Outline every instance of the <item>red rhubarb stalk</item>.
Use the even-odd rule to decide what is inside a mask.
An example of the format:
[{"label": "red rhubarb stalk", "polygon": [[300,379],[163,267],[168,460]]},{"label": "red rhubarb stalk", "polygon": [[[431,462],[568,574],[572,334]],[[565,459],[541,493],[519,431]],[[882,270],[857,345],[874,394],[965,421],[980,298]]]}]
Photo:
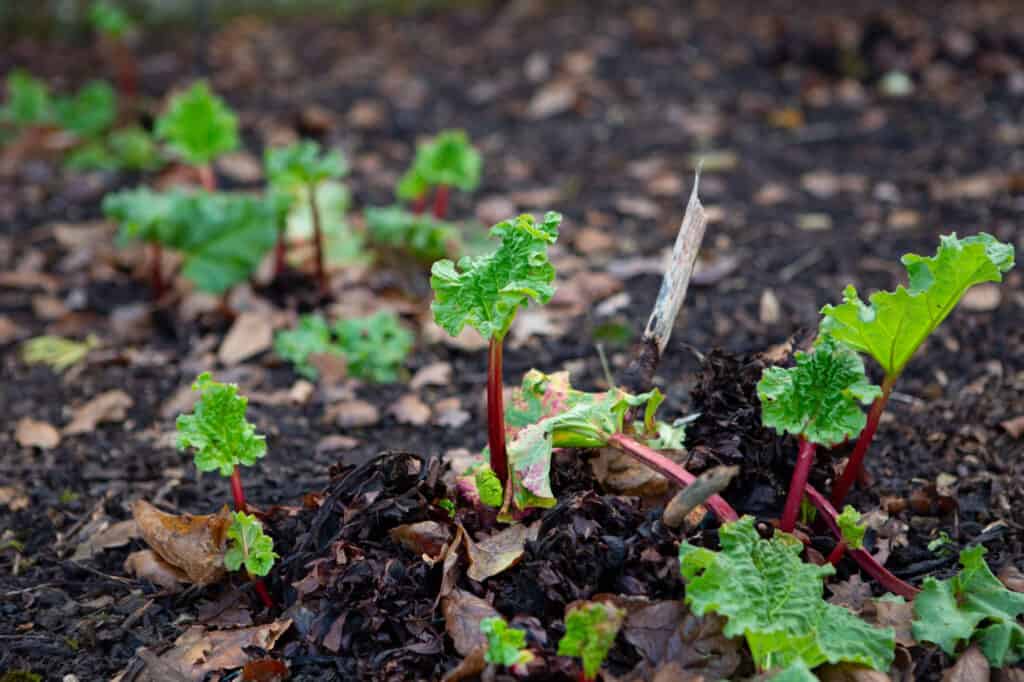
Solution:
[{"label": "red rhubarb stalk", "polygon": [[[865,572],[878,581],[884,589],[895,594],[911,600],[915,597],[919,590],[897,577],[884,567],[869,553],[863,549],[849,549],[850,558],[855,560]],[[810,485],[805,485],[804,493],[819,512],[837,538],[842,539],[842,533],[837,520],[838,512],[823,495]]]},{"label": "red rhubarb stalk", "polygon": [[162,247],[160,243],[154,241],[150,243],[151,275],[151,287],[154,298],[158,300],[163,297],[164,289],[164,280],[162,272]]},{"label": "red rhubarb stalk", "polygon": [[232,494],[236,511],[246,511],[247,507],[244,493],[240,476],[240,470],[238,465],[235,465],[230,479]]},{"label": "red rhubarb stalk", "polygon": [[285,268],[287,252],[286,235],[286,226],[281,226],[278,231],[277,240],[275,248],[275,254],[274,277],[277,278],[281,276]]},{"label": "red rhubarb stalk", "polygon": [[[608,445],[621,451],[649,467],[682,487],[686,487],[695,481],[696,477],[681,466],[652,448],[636,441],[621,433],[614,433],[608,439]],[[706,506],[711,509],[722,523],[737,521],[740,515],[719,495],[715,494],[709,497],[705,502]]]},{"label": "red rhubarb stalk", "polygon": [[800,444],[795,468],[792,477],[780,525],[781,530],[788,533],[792,533],[795,527],[802,499],[802,491],[807,482],[811,466],[813,462],[816,448],[815,444],[804,437],[800,437]]},{"label": "red rhubarb stalk", "polygon": [[427,203],[427,193],[425,192],[415,199],[413,203],[412,210],[414,214],[419,215],[425,211]]},{"label": "red rhubarb stalk", "polygon": [[838,566],[838,564],[844,556],[847,546],[846,541],[841,538],[829,555],[827,561],[834,566]]},{"label": "red rhubarb stalk", "polygon": [[309,192],[310,208],[314,231],[316,267],[316,276],[321,293],[326,293],[327,289],[327,281],[324,263],[324,242],[319,209],[316,198],[316,186],[312,183],[309,187]]},{"label": "red rhubarb stalk", "polygon": [[886,376],[881,386],[882,394],[874,401],[868,415],[865,427],[862,431],[842,473],[833,486],[831,500],[833,505],[837,507],[842,505],[846,497],[856,481],[861,477],[865,456],[877,429],[880,419],[897,377],[893,376]]},{"label": "red rhubarb stalk", "polygon": [[434,217],[440,220],[445,218],[448,210],[450,189],[445,185],[441,185],[436,188],[434,199],[433,210]]},{"label": "red rhubarb stalk", "polygon": [[211,165],[207,163],[196,167],[201,186],[206,190],[211,192],[216,190],[217,181]]},{"label": "red rhubarb stalk", "polygon": [[489,357],[487,391],[488,437],[491,469],[502,483],[503,488],[508,484],[508,468],[506,448],[504,418],[503,395],[502,354],[502,338],[491,338],[489,345]]}]

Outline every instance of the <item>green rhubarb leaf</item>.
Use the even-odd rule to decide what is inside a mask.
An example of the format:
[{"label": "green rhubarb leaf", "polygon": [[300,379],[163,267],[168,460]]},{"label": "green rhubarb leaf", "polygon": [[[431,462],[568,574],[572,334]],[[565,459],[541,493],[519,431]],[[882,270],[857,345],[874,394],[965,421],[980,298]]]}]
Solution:
[{"label": "green rhubarb leaf", "polygon": [[379,383],[393,382],[399,379],[400,371],[413,345],[414,335],[401,324],[397,315],[389,311],[380,311],[367,317],[344,319],[337,322],[334,327],[339,347],[346,358],[349,375]]},{"label": "green rhubarb leaf", "polygon": [[179,192],[159,193],[144,186],[133,190],[125,190],[105,195],[101,208],[106,217],[119,223],[120,227],[119,239],[124,242],[136,239],[170,245],[182,240],[179,232],[187,226],[173,218],[175,205],[181,200],[183,195]]},{"label": "green rhubarb leaf", "polygon": [[117,99],[114,89],[105,81],[91,81],[85,85],[73,96],[58,99],[54,104],[58,122],[62,128],[71,132],[80,138],[90,138],[100,135],[113,125],[117,114]]},{"label": "green rhubarb leaf", "polygon": [[557,655],[577,657],[582,660],[585,679],[594,679],[613,644],[625,618],[625,611],[605,602],[582,602],[568,611],[565,621],[566,632],[559,642]]},{"label": "green rhubarb leaf", "polygon": [[209,163],[222,154],[235,150],[239,145],[237,117],[221,98],[217,97],[204,82],[197,82],[188,90],[173,97],[165,114],[156,121],[155,135],[166,142],[172,150],[186,162],[197,166]]},{"label": "green rhubarb leaf", "polygon": [[485,660],[489,663],[505,667],[510,667],[530,662],[534,658],[532,653],[525,648],[526,632],[520,629],[509,627],[506,621],[498,615],[481,620],[480,625],[481,633],[485,636],[488,645],[485,654]]},{"label": "green rhubarb leaf", "polygon": [[481,502],[485,505],[494,508],[500,508],[503,503],[503,493],[502,484],[493,470],[486,464],[482,464],[476,468],[473,474],[474,481],[477,493]]},{"label": "green rhubarb leaf", "polygon": [[443,186],[454,187],[467,192],[473,191],[479,183],[482,165],[481,155],[470,143],[464,130],[443,131],[432,140],[418,146],[413,164],[400,181],[397,192],[400,199],[408,200],[420,198],[430,187]]},{"label": "green rhubarb leaf", "polygon": [[142,171],[153,170],[161,166],[163,162],[159,150],[150,133],[140,127],[135,126],[112,131],[106,140],[111,153],[121,168]]},{"label": "green rhubarb leaf", "polygon": [[818,677],[813,674],[805,663],[801,660],[798,660],[776,674],[770,677],[771,682],[818,682]]},{"label": "green rhubarb leaf", "polygon": [[342,154],[335,150],[322,154],[320,144],[311,140],[304,141],[285,147],[268,149],[265,154],[265,170],[272,185],[288,188],[298,185],[315,185],[329,179],[337,179],[343,177],[349,170]]},{"label": "green rhubarb leaf", "polygon": [[308,362],[310,355],[331,352],[341,354],[341,350],[332,343],[331,328],[320,314],[308,314],[300,317],[295,328],[277,332],[274,341],[274,351],[282,358],[292,363],[296,371],[301,375],[314,380],[318,377],[317,369]]},{"label": "green rhubarb leaf", "polygon": [[224,555],[224,564],[229,571],[236,571],[243,566],[249,574],[257,576],[266,576],[279,556],[273,550],[273,539],[264,534],[262,524],[252,515],[242,512],[233,512],[232,522],[227,531],[229,546]]},{"label": "green rhubarb leaf", "polygon": [[238,387],[234,384],[226,384],[214,381],[209,372],[200,374],[192,386],[193,390],[200,392],[201,396],[192,413],[178,416],[176,423],[178,449],[191,448],[195,449],[195,464],[199,471],[218,471],[223,476],[231,476],[236,465],[251,466],[266,453],[265,437],[256,434],[254,425],[246,421],[247,398],[238,395]]},{"label": "green rhubarb leaf", "polygon": [[863,540],[867,530],[866,526],[862,521],[861,514],[850,505],[846,505],[841,514],[838,515],[837,521],[843,539],[846,543],[848,548],[856,550],[863,547]]},{"label": "green rhubarb leaf", "polygon": [[547,248],[557,240],[561,214],[548,212],[541,223],[537,223],[532,215],[524,214],[513,220],[504,221],[491,228],[490,235],[502,240],[501,246],[491,254],[478,257],[464,257],[456,264],[446,259],[433,263],[431,284],[436,297],[431,307],[435,322],[453,336],[457,336],[467,324],[477,329],[484,338],[501,340],[508,331],[519,307],[527,304],[530,299],[542,304],[548,302],[554,294],[555,269],[548,259]]},{"label": "green rhubarb leaf", "polygon": [[983,282],[998,282],[1014,264],[1014,250],[1012,245],[1002,243],[984,232],[961,240],[954,234],[942,237],[937,254],[931,258],[908,253],[902,259],[909,275],[909,289],[899,285],[895,291],[881,291],[871,295],[869,304],[863,303],[853,285],[844,290],[844,302],[838,306],[827,305],[823,308],[822,333],[829,335],[874,358],[890,377],[898,376],[919,347],[950,313],[970,287]]},{"label": "green rhubarb leaf", "polygon": [[1024,612],[1024,594],[1008,590],[992,573],[984,560],[985,548],[979,545],[960,552],[961,573],[947,580],[926,578],[914,602],[913,634],[917,640],[935,643],[952,657],[960,644],[973,641],[978,643],[992,666],[998,668],[1024,660],[1024,629],[1018,621]]},{"label": "green rhubarb leaf", "polygon": [[89,22],[95,31],[109,38],[119,40],[123,38],[134,29],[134,22],[124,11],[112,3],[101,0],[93,2],[89,10]]},{"label": "green rhubarb leaf", "polygon": [[53,106],[48,86],[45,82],[32,76],[24,69],[13,69],[9,74],[6,81],[6,103],[0,111],[0,120],[21,127],[47,124],[51,122],[53,117]]},{"label": "green rhubarb leaf", "polygon": [[421,261],[431,262],[456,254],[460,251],[460,238],[458,229],[451,223],[439,220],[428,214],[415,214],[399,206],[388,207],[368,207],[364,211],[369,237],[377,244],[391,248],[405,251]]},{"label": "green rhubarb leaf", "polygon": [[826,663],[850,662],[864,664],[878,670],[888,670],[893,660],[895,642],[893,629],[875,629],[847,610],[823,600],[823,579],[836,571],[831,565],[815,566],[801,560],[802,543],[793,536],[777,531],[771,540],[761,539],[750,516],[738,521],[721,527],[719,532],[721,551],[716,552],[684,542],[680,548],[680,568],[686,583],[686,601],[698,616],[712,611],[728,619],[722,634],[728,637],[745,636],[758,668],[784,667],[801,660],[810,668]]},{"label": "green rhubarb leaf", "polygon": [[792,433],[819,445],[832,446],[860,433],[866,423],[866,418],[859,404],[870,404],[882,391],[867,380],[862,361],[856,352],[826,335],[811,353],[799,352],[795,354],[796,367],[786,369],[775,367],[766,368],[757,386],[758,395],[762,403],[762,423],[781,433]]}]

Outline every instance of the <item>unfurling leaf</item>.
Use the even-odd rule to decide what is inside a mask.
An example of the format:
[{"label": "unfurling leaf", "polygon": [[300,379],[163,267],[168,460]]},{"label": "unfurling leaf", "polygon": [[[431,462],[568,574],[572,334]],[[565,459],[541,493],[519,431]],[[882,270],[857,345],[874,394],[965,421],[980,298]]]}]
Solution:
[{"label": "unfurling leaf", "polygon": [[802,544],[796,537],[777,531],[771,540],[760,539],[751,517],[744,517],[738,521],[721,527],[719,535],[722,551],[716,552],[684,542],[680,548],[680,568],[686,583],[686,601],[697,615],[713,612],[724,616],[729,620],[723,631],[727,637],[745,636],[756,664],[763,669],[786,666],[801,660],[811,669],[823,663],[854,662],[887,671],[894,659],[894,630],[874,628],[846,609],[823,601],[823,578],[834,573],[832,565],[818,566],[801,561]]},{"label": "unfurling leaf", "polygon": [[455,187],[466,192],[473,191],[479,183],[482,164],[480,153],[470,144],[464,131],[454,130],[441,132],[436,138],[418,146],[413,164],[400,181],[397,191],[399,198],[408,200],[420,198],[430,187],[443,186]]},{"label": "unfurling leaf", "polygon": [[832,446],[860,433],[867,420],[859,404],[870,404],[882,391],[867,380],[862,361],[856,352],[825,335],[811,353],[797,352],[795,356],[796,366],[788,369],[773,367],[766,368],[757,386],[758,395],[762,403],[762,423],[781,433],[787,432],[819,445]]},{"label": "unfurling leaf", "polygon": [[197,82],[188,90],[173,97],[166,112],[156,121],[155,130],[157,137],[167,142],[171,149],[188,163],[197,166],[209,163],[222,154],[235,150],[239,145],[237,117],[224,102],[211,91],[205,82]]},{"label": "unfurling leaf", "polygon": [[231,476],[235,465],[251,465],[266,454],[265,436],[255,434],[255,427],[245,419],[248,398],[237,395],[238,387],[234,384],[225,384],[213,380],[208,372],[199,375],[192,388],[202,394],[192,414],[179,416],[176,423],[179,449],[195,448],[195,466],[201,471],[218,470],[222,476]]},{"label": "unfurling leaf", "polygon": [[134,22],[123,10],[114,4],[105,0],[99,0],[91,4],[88,17],[90,24],[94,30],[111,39],[119,40],[123,38],[134,29]]},{"label": "unfurling leaf", "polygon": [[882,291],[871,295],[869,304],[863,303],[852,285],[845,289],[843,303],[837,306],[827,305],[821,311],[824,316],[821,331],[874,358],[889,376],[898,376],[918,348],[950,313],[971,286],[985,282],[998,282],[1014,264],[1014,248],[984,233],[961,239],[954,234],[941,237],[941,244],[934,258],[908,254],[901,259],[909,275],[909,289],[899,285],[895,291]]},{"label": "unfurling leaf", "polygon": [[851,549],[860,549],[863,545],[863,540],[867,529],[866,525],[862,523],[861,514],[851,506],[847,505],[836,519],[841,532],[842,538],[846,543],[847,547]]},{"label": "unfurling leaf", "polygon": [[983,557],[986,551],[980,544],[960,552],[961,572],[950,579],[941,581],[931,577],[925,579],[922,590],[913,603],[915,618],[911,629],[916,640],[936,643],[949,655],[954,655],[959,644],[970,641],[978,643],[992,667],[999,668],[1024,660],[1024,629],[1018,620],[1024,613],[1024,594],[1008,590],[998,578],[992,574]]},{"label": "unfurling leaf", "polygon": [[279,555],[273,551],[273,540],[263,532],[262,524],[252,515],[242,512],[233,512],[232,522],[227,531],[227,537],[230,544],[224,556],[224,564],[229,571],[237,571],[243,565],[250,575],[264,576],[268,573]]},{"label": "unfurling leaf", "polygon": [[435,322],[453,336],[457,336],[468,323],[486,338],[500,340],[505,337],[519,307],[532,300],[546,304],[554,294],[555,269],[548,259],[547,248],[557,240],[561,215],[548,211],[542,223],[537,223],[532,215],[524,214],[513,220],[504,221],[491,228],[490,235],[502,240],[501,246],[491,254],[478,257],[463,257],[457,265],[448,259],[433,263],[431,284],[436,297],[431,307]]},{"label": "unfurling leaf", "polygon": [[502,485],[496,474],[485,463],[477,468],[474,474],[474,481],[481,503],[492,508],[498,508],[502,506],[503,502],[503,494]]},{"label": "unfurling leaf", "polygon": [[509,627],[506,621],[499,616],[484,618],[480,623],[480,630],[487,640],[487,648],[484,659],[489,663],[506,667],[510,667],[527,663],[533,659],[533,654],[525,648],[526,634],[524,630]]},{"label": "unfurling leaf", "polygon": [[612,646],[627,612],[610,604],[602,602],[585,602],[570,609],[566,615],[565,623],[566,631],[558,646],[558,655],[578,657],[582,659],[584,675],[588,679],[595,679],[598,671]]}]

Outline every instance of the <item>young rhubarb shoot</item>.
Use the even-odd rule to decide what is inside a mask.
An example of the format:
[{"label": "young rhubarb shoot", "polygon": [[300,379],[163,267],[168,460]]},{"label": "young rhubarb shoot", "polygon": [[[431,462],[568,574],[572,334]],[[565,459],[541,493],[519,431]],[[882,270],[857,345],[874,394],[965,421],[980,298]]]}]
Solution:
[{"label": "young rhubarb shoot", "polygon": [[1008,590],[988,567],[983,557],[987,549],[980,545],[963,550],[960,554],[961,572],[946,581],[929,577],[924,580],[922,591],[914,599],[913,606],[915,617],[912,626],[913,635],[919,641],[937,643],[949,656],[955,656],[958,646],[967,642],[977,643],[993,668],[1002,668],[1024,660],[1024,627],[1019,619],[1024,615],[1024,594]]},{"label": "young rhubarb shoot", "polygon": [[264,533],[262,524],[252,515],[239,511],[232,514],[232,522],[227,531],[227,537],[230,544],[224,556],[224,564],[229,571],[236,571],[243,567],[251,575],[263,577],[267,575],[279,555],[274,552],[273,540]]},{"label": "young rhubarb shoot", "polygon": [[534,659],[534,654],[525,648],[526,636],[526,631],[516,628],[509,627],[506,621],[499,616],[483,618],[480,624],[481,633],[486,637],[488,645],[485,654],[485,661],[489,663],[507,668],[512,668],[518,666],[524,666]]},{"label": "young rhubarb shoot", "polygon": [[22,69],[12,69],[8,75],[6,81],[6,102],[0,110],[0,123],[16,130],[52,124],[54,119],[53,103],[48,85],[43,81],[34,77],[28,72]]},{"label": "young rhubarb shoot", "polygon": [[216,181],[211,164],[219,155],[238,149],[239,143],[237,118],[224,101],[215,95],[204,82],[197,82],[188,90],[172,98],[166,112],[156,121],[155,130],[156,136],[166,142],[172,151],[197,170],[203,187],[210,191],[215,189]]},{"label": "young rhubarb shoot", "polygon": [[954,234],[943,237],[934,257],[905,254],[901,260],[907,269],[909,286],[873,293],[868,304],[863,303],[853,285],[846,287],[843,304],[822,308],[821,334],[830,336],[875,359],[885,373],[881,393],[872,406],[869,416],[845,468],[833,487],[832,502],[839,506],[861,474],[864,457],[873,438],[886,403],[895,383],[918,348],[952,311],[968,289],[979,283],[1002,281],[1002,275],[1014,266],[1014,248],[984,233],[961,239]]},{"label": "young rhubarb shoot", "polygon": [[119,88],[126,101],[134,100],[137,90],[137,70],[136,61],[129,47],[129,38],[135,30],[135,24],[127,14],[114,4],[102,0],[92,3],[89,13],[89,22],[105,44],[110,54],[116,70]]},{"label": "young rhubarb shoot", "polygon": [[[287,147],[266,150],[265,165],[272,185],[280,191],[304,198],[308,203],[313,225],[316,256],[316,277],[322,293],[327,291],[328,285],[325,265],[323,228],[317,195],[318,189],[324,181],[342,178],[348,171],[343,155],[335,150],[322,155],[320,145],[311,139]],[[284,230],[279,231],[278,248],[283,250]]]},{"label": "young rhubarb shoot", "polygon": [[201,373],[191,387],[202,394],[192,413],[178,416],[176,423],[179,449],[194,448],[194,461],[198,471],[218,471],[222,476],[229,477],[236,511],[245,511],[247,507],[240,476],[240,465],[251,466],[266,453],[265,436],[256,434],[254,425],[246,420],[247,398],[238,395],[238,387],[234,384],[223,384],[212,379],[209,372]]},{"label": "young rhubarb shoot", "polygon": [[625,611],[605,602],[583,602],[570,609],[567,613],[565,621],[566,632],[559,642],[557,655],[581,658],[582,663],[581,682],[593,682],[615,640],[626,615]]},{"label": "young rhubarb shoot", "polygon": [[457,336],[467,324],[475,328],[489,343],[489,355],[487,395],[488,433],[490,466],[505,487],[509,479],[505,437],[502,372],[502,344],[520,306],[526,305],[531,299],[541,304],[549,302],[554,293],[555,269],[548,259],[547,248],[557,240],[561,215],[550,211],[539,224],[533,216],[524,214],[513,220],[504,221],[491,228],[490,235],[502,241],[496,252],[479,257],[463,257],[457,265],[448,259],[435,262],[432,267],[431,285],[436,296],[431,307],[435,322],[452,336]]},{"label": "young rhubarb shoot", "polygon": [[744,636],[759,670],[784,667],[801,660],[809,669],[825,663],[859,663],[881,671],[888,671],[894,658],[895,636],[893,629],[873,627],[843,607],[831,604],[823,599],[823,579],[836,571],[832,565],[819,566],[801,561],[802,544],[796,537],[782,532],[767,540],[759,536],[752,517],[747,516],[723,526],[718,530],[721,550],[717,552],[684,542],[680,548],[679,557],[681,573],[686,582],[686,601],[696,615],[714,612],[728,619],[722,633],[727,637]]},{"label": "young rhubarb shoot", "polygon": [[482,163],[480,153],[470,144],[464,130],[443,131],[431,141],[418,146],[413,164],[399,182],[397,194],[400,199],[413,201],[417,213],[421,212],[430,191],[434,190],[433,216],[440,220],[447,216],[450,188],[454,187],[465,192],[472,192],[479,185]]},{"label": "young rhubarb shoot", "polygon": [[422,263],[431,263],[439,259],[456,257],[461,248],[459,232],[455,225],[426,215],[420,215],[410,212],[399,206],[377,208],[369,207],[364,212],[368,235],[378,245],[407,252]]},{"label": "young rhubarb shoot", "polygon": [[773,367],[766,368],[757,386],[758,394],[762,404],[762,422],[780,433],[789,433],[799,437],[799,449],[780,525],[780,529],[790,534],[795,527],[803,493],[814,458],[816,445],[833,446],[858,433],[864,428],[866,418],[859,404],[869,404],[882,392],[867,380],[862,360],[856,352],[826,335],[811,353],[797,352],[795,356],[796,366],[788,369]]},{"label": "young rhubarb shoot", "polygon": [[836,519],[840,530],[841,536],[828,558],[830,564],[836,567],[848,548],[855,550],[862,549],[866,528],[861,521],[861,514],[851,506],[847,505]]}]

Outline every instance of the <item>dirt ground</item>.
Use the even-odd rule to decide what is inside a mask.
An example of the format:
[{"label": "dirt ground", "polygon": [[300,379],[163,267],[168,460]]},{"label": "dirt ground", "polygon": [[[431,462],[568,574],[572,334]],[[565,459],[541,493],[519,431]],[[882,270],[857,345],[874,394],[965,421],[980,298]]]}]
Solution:
[{"label": "dirt ground", "polygon": [[[761,433],[747,364],[753,355],[817,327],[821,305],[838,301],[847,282],[866,292],[900,284],[902,253],[933,254],[940,234],[985,232],[1024,247],[1024,13],[1011,2],[857,3],[838,11],[783,2],[664,2],[513,2],[417,17],[357,19],[345,24],[242,18],[214,32],[199,59],[195,36],[156,34],[139,45],[141,89],[154,98],[202,71],[240,114],[247,151],[217,168],[225,188],[259,186],[250,170],[267,144],[303,133],[345,151],[355,209],[392,202],[391,189],[419,138],[446,128],[465,128],[484,154],[484,183],[473,196],[455,196],[453,214],[490,223],[519,211],[558,210],[566,216],[556,256],[562,292],[549,315],[526,316],[506,353],[505,383],[516,386],[526,369],[569,370],[580,388],[606,388],[595,342],[603,343],[618,374],[645,322],[659,284],[659,258],[675,237],[698,159],[704,160],[699,193],[711,217],[699,272],[656,378],[667,418],[703,411],[688,442],[704,464],[741,463],[746,476],[725,495],[738,509],[766,518],[779,513],[796,444]],[[130,518],[130,502],[141,497],[178,512],[207,513],[229,500],[227,486],[215,475],[200,476],[172,439],[183,390],[202,369],[239,383],[251,398],[249,417],[267,437],[268,455],[243,475],[250,500],[270,513],[283,567],[269,582],[294,624],[276,648],[299,680],[438,679],[461,660],[434,605],[443,574],[389,539],[390,527],[434,518],[429,503],[442,495],[435,468],[446,452],[484,447],[486,355],[421,335],[407,366],[411,375],[438,362],[451,366],[440,385],[322,385],[301,401],[287,397],[299,377],[270,351],[226,368],[216,354],[230,323],[213,311],[187,316],[177,304],[154,311],[139,272],[95,221],[103,193],[140,182],[138,177],[70,174],[49,160],[28,160],[0,177],[0,353],[0,670],[31,670],[49,679],[144,679],[138,648],[162,653],[184,630],[251,596],[243,582],[167,595],[125,573],[123,562],[140,540],[74,559],[88,529]],[[1024,286],[1019,269],[999,285],[977,287],[919,352],[896,388],[867,463],[874,483],[851,498],[861,510],[889,512],[898,530],[884,538],[890,570],[912,583],[955,570],[955,552],[937,560],[926,544],[945,531],[957,548],[984,540],[993,570],[1024,566],[1024,316]],[[518,566],[482,584],[462,575],[458,588],[487,599],[506,617],[516,616],[548,657],[543,679],[568,679],[572,671],[553,656],[566,604],[601,593],[679,600],[684,590],[674,561],[681,534],[659,525],[656,507],[602,490],[585,461],[560,458],[554,482],[561,504],[543,516],[540,533]],[[335,312],[385,305],[401,310],[411,328],[422,329],[429,297],[422,273],[375,271],[336,278]],[[21,38],[0,53],[0,72],[19,65],[66,87],[96,75],[96,54],[88,44],[51,46]],[[14,430],[24,416],[64,427],[83,403],[117,388],[132,398],[123,413],[45,449],[19,446]],[[97,336],[102,346],[64,375],[20,361],[18,343],[44,333]],[[313,597],[294,585],[340,547],[365,561],[329,564]],[[913,679],[940,679],[950,657],[918,646]],[[608,668],[623,676],[642,659],[637,646],[619,641]],[[431,410],[420,425],[394,406],[412,393]],[[357,400],[377,408],[366,426],[345,427]],[[248,289],[233,299],[239,311],[263,299]],[[270,622],[253,603],[250,622]],[[822,459],[815,481],[827,476],[829,458]],[[315,509],[303,495],[324,493]]]}]

